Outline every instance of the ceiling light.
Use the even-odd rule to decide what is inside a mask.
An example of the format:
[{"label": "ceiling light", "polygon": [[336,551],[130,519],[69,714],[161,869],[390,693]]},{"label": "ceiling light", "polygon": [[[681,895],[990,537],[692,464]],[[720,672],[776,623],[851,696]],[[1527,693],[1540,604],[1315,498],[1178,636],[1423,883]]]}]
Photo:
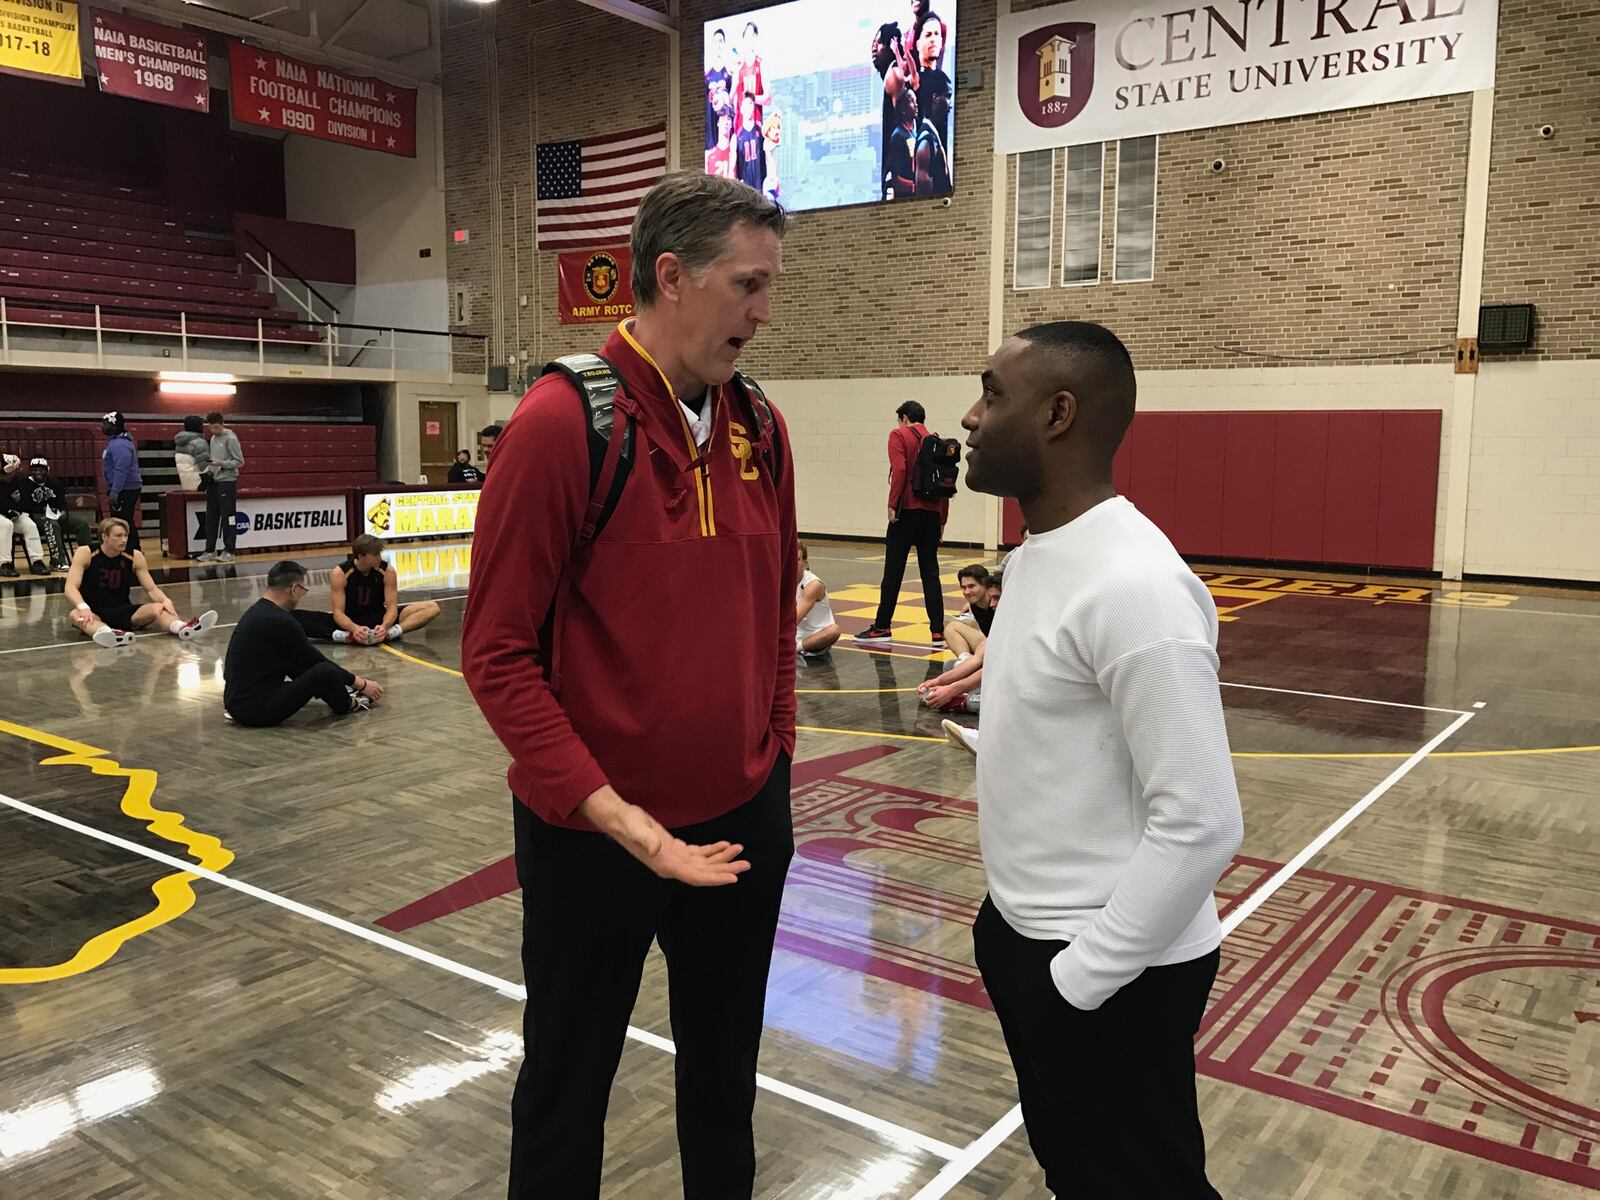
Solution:
[{"label": "ceiling light", "polygon": [[236,394],[236,387],[231,383],[182,382],[162,381],[158,386],[161,393],[165,395],[200,397],[229,397]]}]

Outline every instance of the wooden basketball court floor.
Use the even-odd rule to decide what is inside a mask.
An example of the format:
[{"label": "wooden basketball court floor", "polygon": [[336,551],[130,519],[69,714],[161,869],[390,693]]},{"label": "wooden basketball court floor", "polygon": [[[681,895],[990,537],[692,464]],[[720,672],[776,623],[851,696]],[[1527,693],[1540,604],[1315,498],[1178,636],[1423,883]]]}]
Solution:
[{"label": "wooden basketball court floor", "polygon": [[[10,1200],[206,1197],[432,1200],[503,1195],[509,1096],[520,1053],[519,903],[511,873],[505,758],[456,674],[469,549],[398,551],[406,597],[440,597],[446,615],[400,650],[333,648],[330,653],[388,688],[378,711],[342,720],[308,712],[278,731],[229,726],[219,703],[227,627],[194,644],[156,635],[110,652],[73,637],[56,581],[0,589],[0,896],[0,1195]],[[1220,570],[1205,573],[1223,613],[1224,692],[1248,832],[1217,894],[1229,936],[1197,1054],[1213,1181],[1231,1199],[1451,1197],[1467,1200],[1577,1196],[1600,1186],[1600,595],[1372,585]],[[1045,1192],[1018,1125],[1013,1076],[971,958],[969,926],[985,888],[976,846],[974,761],[938,739],[938,717],[917,707],[913,687],[934,672],[914,583],[902,597],[898,647],[840,650],[802,673],[794,809],[798,839],[769,996],[757,1115],[762,1197],[1038,1197]],[[651,1200],[679,1195],[662,964],[651,958],[611,1105],[605,1194]],[[163,584],[185,612],[214,605],[230,623],[259,593],[264,562],[169,572]],[[848,630],[867,624],[881,560],[871,547],[815,545],[812,557]],[[326,604],[322,572],[308,604]]]}]

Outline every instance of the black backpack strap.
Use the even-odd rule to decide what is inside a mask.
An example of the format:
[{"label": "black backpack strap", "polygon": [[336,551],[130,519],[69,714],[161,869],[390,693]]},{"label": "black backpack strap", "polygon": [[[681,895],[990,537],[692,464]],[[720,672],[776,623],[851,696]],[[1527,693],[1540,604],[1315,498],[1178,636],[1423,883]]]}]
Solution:
[{"label": "black backpack strap", "polygon": [[597,538],[614,512],[634,461],[634,424],[627,414],[617,412],[616,399],[622,383],[619,372],[602,356],[586,353],[564,356],[546,364],[540,374],[562,373],[574,386],[584,407],[589,457],[590,498],[578,543],[580,548]]},{"label": "black backpack strap", "polygon": [[754,430],[760,430],[762,455],[774,483],[780,476],[782,461],[782,447],[777,422],[770,402],[757,382],[744,374],[736,372],[733,378],[734,388],[739,397]]}]

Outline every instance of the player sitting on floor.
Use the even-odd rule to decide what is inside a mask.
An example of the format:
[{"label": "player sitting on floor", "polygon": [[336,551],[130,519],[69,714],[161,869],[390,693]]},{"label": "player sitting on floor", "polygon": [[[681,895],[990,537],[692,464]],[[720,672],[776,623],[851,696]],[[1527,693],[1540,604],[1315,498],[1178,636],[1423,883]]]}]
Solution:
[{"label": "player sitting on floor", "polygon": [[808,549],[802,542],[798,549],[801,578],[797,587],[796,600],[797,609],[796,646],[798,652],[807,657],[819,657],[827,654],[829,650],[840,638],[841,632],[835,621],[824,583],[809,569]]},{"label": "player sitting on floor", "polygon": [[982,672],[986,640],[973,653],[961,655],[950,670],[918,687],[918,694],[923,704],[930,708],[944,712],[973,713],[980,711]]},{"label": "player sitting on floor", "polygon": [[[142,550],[127,551],[129,524],[119,517],[103,519],[98,528],[101,548],[96,552],[82,545],[74,552],[65,585],[65,596],[74,606],[70,616],[73,626],[100,645],[108,647],[127,645],[133,640],[133,630],[159,624],[171,634],[186,640],[211,629],[219,614],[211,609],[194,618],[184,619],[153,580]],[[135,581],[144,588],[147,602],[136,606],[130,599],[130,590]]]},{"label": "player sitting on floor", "polygon": [[383,559],[384,541],[371,535],[362,535],[353,542],[350,556],[330,573],[331,612],[293,610],[292,614],[309,638],[360,645],[375,645],[400,639],[405,633],[424,627],[440,615],[440,606],[430,599],[399,606],[397,573]]},{"label": "player sitting on floor", "polygon": [[975,564],[962,569],[958,574],[958,579],[968,607],[953,622],[947,623],[946,636],[948,648],[958,654],[958,660],[977,651],[986,639],[992,624],[995,609],[1001,596],[1000,577],[989,573],[983,566]]}]

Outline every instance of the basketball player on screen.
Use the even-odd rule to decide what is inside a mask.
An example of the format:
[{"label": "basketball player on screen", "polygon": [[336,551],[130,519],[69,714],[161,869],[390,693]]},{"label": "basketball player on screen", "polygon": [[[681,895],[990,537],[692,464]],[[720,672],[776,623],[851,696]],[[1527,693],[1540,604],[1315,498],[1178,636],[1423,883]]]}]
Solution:
[{"label": "basketball player on screen", "polygon": [[[763,64],[758,51],[759,29],[752,20],[744,26],[739,67],[735,77],[734,100],[739,119],[736,129],[741,134],[751,129],[759,131],[765,106],[771,103],[772,97],[765,79]],[[748,97],[754,102],[753,119],[744,115],[743,101]]]}]

